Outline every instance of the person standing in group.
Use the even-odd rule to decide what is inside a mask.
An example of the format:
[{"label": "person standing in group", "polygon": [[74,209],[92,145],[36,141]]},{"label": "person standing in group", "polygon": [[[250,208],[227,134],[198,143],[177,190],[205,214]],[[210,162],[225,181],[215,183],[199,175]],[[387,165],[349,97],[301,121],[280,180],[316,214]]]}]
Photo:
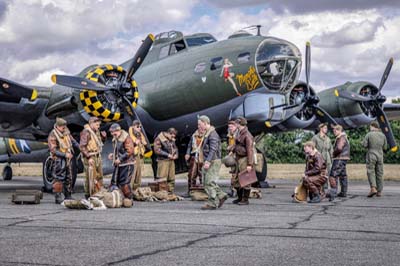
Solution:
[{"label": "person standing in group", "polygon": [[333,152],[333,161],[329,177],[329,181],[331,188],[329,193],[327,196],[329,197],[329,201],[333,201],[336,197],[337,191],[338,179],[340,182],[341,188],[341,192],[337,196],[340,197],[347,197],[348,184],[348,180],[346,168],[347,162],[350,158],[350,144],[345,133],[341,125],[335,125],[333,128],[333,132],[336,138],[335,140]]},{"label": "person standing in group", "polygon": [[112,160],[114,168],[113,174],[112,176],[110,189],[113,190],[117,186],[121,191],[124,194],[125,198],[131,199],[133,198],[133,194],[130,186],[130,182],[134,171],[135,160],[134,155],[134,145],[132,140],[129,135],[126,131],[121,129],[120,124],[115,123],[110,126],[110,132],[113,137],[112,144],[113,142],[113,153],[109,153],[108,159]]},{"label": "person standing in group", "polygon": [[48,137],[48,143],[50,154],[54,162],[53,171],[53,192],[55,195],[55,203],[58,204],[62,203],[61,193],[64,193],[64,200],[72,199],[71,195],[72,191],[72,163],[74,151],[73,149],[74,147],[79,149],[79,143],[71,136],[70,132],[67,127],[67,121],[61,118],[57,118],[53,129],[50,133]]},{"label": "person standing in group", "polygon": [[95,194],[103,187],[103,180],[102,159],[101,154],[102,150],[103,142],[106,138],[106,132],[100,132],[101,119],[94,117],[90,117],[88,122],[80,134],[80,148],[82,156],[82,159],[85,171],[85,177],[84,190],[86,199]]},{"label": "person standing in group", "polygon": [[383,164],[384,160],[383,151],[387,149],[387,141],[385,136],[379,128],[379,124],[374,120],[370,125],[370,131],[365,137],[362,144],[364,147],[368,149],[366,156],[366,162],[367,174],[370,186],[370,191],[367,197],[372,197],[376,195],[378,197],[382,196],[383,182],[383,175],[384,173],[383,168]]},{"label": "person standing in group", "polygon": [[327,123],[323,123],[318,126],[319,130],[319,132],[312,137],[311,141],[315,143],[315,148],[320,152],[326,164],[326,168],[328,172],[330,171],[332,163],[332,159],[333,147],[330,139],[327,134],[328,132],[328,125]]},{"label": "person standing in group", "polygon": [[203,115],[198,117],[198,130],[205,132],[204,138],[201,147],[199,155],[199,162],[203,163],[202,172],[202,176],[203,180],[204,188],[208,196],[207,202],[202,208],[202,210],[214,210],[218,208],[221,208],[224,203],[228,197],[226,193],[222,191],[222,189],[216,183],[219,178],[219,173],[221,166],[221,141],[219,136],[214,127],[210,124],[210,120],[208,116]]},{"label": "person standing in group", "polygon": [[175,160],[178,159],[178,150],[176,144],[176,140],[177,130],[174,128],[170,128],[165,132],[161,132],[156,138],[154,142],[154,152],[157,156],[157,178],[164,178],[167,180],[168,190],[169,192],[173,193],[175,188]]},{"label": "person standing in group", "polygon": [[137,190],[141,185],[142,174],[142,170],[144,163],[144,156],[147,144],[146,138],[143,132],[142,133],[142,128],[141,124],[139,120],[133,120],[132,125],[129,129],[129,134],[134,144],[134,153],[136,161],[135,168],[133,176],[131,180],[131,186],[133,191]]},{"label": "person standing in group", "polygon": [[252,135],[248,130],[247,125],[247,120],[242,117],[238,117],[236,120],[238,130],[238,134],[235,140],[234,152],[237,163],[237,167],[236,172],[234,176],[233,185],[236,189],[238,198],[231,203],[242,205],[249,205],[249,198],[251,189],[250,185],[244,186],[246,187],[241,187],[239,180],[239,174],[245,171],[249,172],[253,169],[254,165],[254,139]]},{"label": "person standing in group", "polygon": [[202,182],[201,171],[202,165],[199,161],[199,157],[200,151],[204,138],[204,131],[197,129],[191,137],[189,142],[185,156],[185,161],[189,163],[188,178],[188,193],[193,188],[197,186],[197,179],[199,179],[199,183],[201,186]]}]

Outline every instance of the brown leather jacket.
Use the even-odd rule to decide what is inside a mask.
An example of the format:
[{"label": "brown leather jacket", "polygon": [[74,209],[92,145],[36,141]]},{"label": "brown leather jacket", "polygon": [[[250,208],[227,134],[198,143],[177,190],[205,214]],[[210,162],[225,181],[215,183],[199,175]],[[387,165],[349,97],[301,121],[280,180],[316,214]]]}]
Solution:
[{"label": "brown leather jacket", "polygon": [[236,139],[234,151],[237,158],[240,158],[247,157],[248,165],[251,166],[254,164],[254,151],[253,147],[254,143],[254,139],[251,133],[249,132],[247,126],[240,131],[238,136]]},{"label": "brown leather jacket", "polygon": [[345,134],[343,133],[337,137],[334,145],[333,156],[333,160],[349,160],[350,158],[350,145],[348,140]]},{"label": "brown leather jacket", "polygon": [[106,139],[100,134],[99,130],[98,132],[92,132],[97,135],[97,140],[94,140],[94,142],[90,142],[92,141],[92,135],[89,129],[85,127],[83,130],[80,134],[80,149],[83,156],[88,159],[93,155],[101,153],[102,146],[102,142]]},{"label": "brown leather jacket", "polygon": [[134,143],[125,130],[122,130],[120,135],[117,139],[113,138],[113,161],[117,159],[121,161],[120,167],[127,164],[131,164],[135,162],[134,151]]},{"label": "brown leather jacket", "polygon": [[157,137],[154,142],[154,152],[157,156],[157,160],[164,160],[169,159],[167,155],[178,155],[178,151],[177,147],[175,143],[175,140],[171,139],[170,134],[166,132],[161,132]]},{"label": "brown leather jacket", "polygon": [[305,175],[308,176],[326,175],[326,165],[325,161],[322,156],[321,153],[316,150],[314,155],[309,154],[306,158],[306,164]]},{"label": "brown leather jacket", "polygon": [[74,153],[73,147],[78,148],[79,148],[79,144],[71,135],[68,129],[66,129],[64,133],[59,132],[55,127],[50,133],[48,137],[48,145],[50,153],[53,157],[54,158],[58,157],[63,159],[66,158],[66,154],[67,152]]}]

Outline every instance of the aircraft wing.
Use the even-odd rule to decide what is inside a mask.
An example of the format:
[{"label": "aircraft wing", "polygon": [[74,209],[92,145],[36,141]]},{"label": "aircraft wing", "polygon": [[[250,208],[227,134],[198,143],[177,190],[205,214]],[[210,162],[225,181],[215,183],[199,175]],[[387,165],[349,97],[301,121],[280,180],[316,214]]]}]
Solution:
[{"label": "aircraft wing", "polygon": [[400,120],[400,104],[385,104],[384,103],[383,108],[389,120]]},{"label": "aircraft wing", "polygon": [[0,137],[7,137],[29,139],[35,139],[34,135],[40,135],[40,129],[35,125],[38,119],[46,107],[48,99],[38,97],[41,89],[32,88],[0,77]]}]

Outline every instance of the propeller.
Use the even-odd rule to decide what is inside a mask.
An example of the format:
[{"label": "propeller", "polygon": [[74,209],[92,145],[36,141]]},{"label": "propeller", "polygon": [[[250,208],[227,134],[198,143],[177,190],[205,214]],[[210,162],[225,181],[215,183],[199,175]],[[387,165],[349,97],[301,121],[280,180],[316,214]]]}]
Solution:
[{"label": "propeller", "polygon": [[290,105],[283,108],[284,110],[293,109],[292,113],[298,113],[306,108],[310,108],[313,114],[315,114],[318,119],[322,122],[326,122],[332,125],[336,125],[337,123],[325,110],[321,108],[318,104],[320,100],[317,95],[312,95],[309,84],[310,80],[311,64],[311,45],[309,41],[306,44],[305,64],[306,86],[307,90],[304,97],[301,102]]},{"label": "propeller", "polygon": [[385,135],[391,151],[396,152],[398,149],[390,124],[385,113],[382,108],[382,104],[386,101],[386,97],[380,93],[385,84],[387,80],[393,65],[393,58],[390,58],[383,73],[378,90],[378,92],[374,95],[363,96],[356,93],[351,92],[343,90],[335,90],[335,95],[342,98],[358,102],[366,103],[369,109],[373,109],[377,118],[380,127],[384,135]]},{"label": "propeller", "polygon": [[32,101],[36,99],[38,94],[37,90],[20,84],[16,82],[1,78],[0,79],[0,93],[3,93],[11,98],[19,99],[22,98],[26,98]]},{"label": "propeller", "polygon": [[[90,90],[100,92],[104,92],[113,91],[116,95],[122,99],[122,103],[126,104],[125,108],[122,108],[128,116],[131,121],[137,119],[140,123],[142,128],[142,132],[145,132],[142,124],[132,104],[128,98],[126,94],[131,90],[131,83],[133,80],[133,76],[140,67],[149,51],[152,45],[154,40],[154,36],[150,33],[143,42],[135,54],[125,74],[124,80],[119,82],[112,87],[106,86],[100,83],[77,76],[55,75],[52,76],[52,81],[56,84],[73,88],[80,90]],[[146,134],[144,134],[146,138],[147,143],[149,143],[148,139]],[[127,113],[127,107],[131,111]],[[150,146],[145,148],[150,149]]]}]

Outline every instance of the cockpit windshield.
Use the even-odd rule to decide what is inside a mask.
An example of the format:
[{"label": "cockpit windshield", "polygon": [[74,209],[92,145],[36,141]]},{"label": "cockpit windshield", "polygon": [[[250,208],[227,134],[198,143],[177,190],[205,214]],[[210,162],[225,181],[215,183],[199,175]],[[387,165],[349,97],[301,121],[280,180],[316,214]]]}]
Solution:
[{"label": "cockpit windshield", "polygon": [[294,83],[299,77],[301,68],[300,53],[296,46],[280,40],[270,39],[265,39],[260,45],[257,50],[256,57],[257,72],[266,87],[271,90],[285,92],[291,89]]},{"label": "cockpit windshield", "polygon": [[209,44],[217,41],[216,40],[214,37],[210,36],[206,36],[188,37],[187,36],[186,41],[189,47],[199,46]]}]

